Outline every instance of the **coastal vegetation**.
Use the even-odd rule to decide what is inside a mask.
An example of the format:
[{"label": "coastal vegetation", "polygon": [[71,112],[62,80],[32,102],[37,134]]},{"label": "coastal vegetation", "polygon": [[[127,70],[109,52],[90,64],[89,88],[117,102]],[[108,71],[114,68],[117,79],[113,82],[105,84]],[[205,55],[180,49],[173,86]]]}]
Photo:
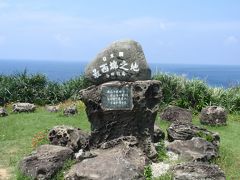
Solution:
[{"label": "coastal vegetation", "polygon": [[[77,98],[78,91],[91,85],[84,76],[76,77],[62,83],[48,80],[47,77],[42,74],[29,74],[25,71],[23,72],[8,76],[4,75],[0,75],[0,106],[4,106],[8,103],[15,102],[27,102],[39,105],[54,104],[62,102],[71,99],[76,100]],[[225,107],[230,112],[240,112],[240,86],[234,86],[226,89],[221,87],[211,87],[204,81],[197,79],[188,80],[186,77],[163,73],[159,73],[151,78],[161,81],[163,98],[160,104],[162,108],[169,104],[190,109],[197,113],[204,107],[208,105],[216,105]]]}]

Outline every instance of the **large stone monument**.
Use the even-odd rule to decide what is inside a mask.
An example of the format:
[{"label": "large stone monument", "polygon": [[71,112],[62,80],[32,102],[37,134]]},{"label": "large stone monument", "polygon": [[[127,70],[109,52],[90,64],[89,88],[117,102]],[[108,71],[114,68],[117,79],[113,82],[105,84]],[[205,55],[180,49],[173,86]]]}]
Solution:
[{"label": "large stone monument", "polygon": [[[144,166],[149,160],[153,161],[157,159],[157,153],[153,144],[154,128],[154,124],[158,109],[158,105],[161,97],[161,86],[159,81],[154,80],[150,80],[151,76],[151,72],[147,63],[142,49],[139,43],[130,40],[115,42],[101,52],[97,56],[90,64],[87,68],[85,75],[87,79],[91,81],[94,85],[86,89],[80,91],[80,98],[85,103],[87,115],[91,125],[91,134],[89,140],[89,146],[92,152],[99,154],[94,159],[80,162],[73,167],[66,176],[69,180],[73,177],[84,177],[93,178],[92,174],[95,174],[96,179],[109,179],[113,178],[122,179],[139,179],[143,178],[143,172]],[[118,170],[117,174],[114,175],[112,171]]]},{"label": "large stone monument", "polygon": [[159,81],[151,80],[151,72],[148,66],[141,46],[137,42],[130,40],[125,41],[119,41],[114,43],[100,53],[86,69],[86,77],[95,84],[95,85],[81,91],[80,93],[81,99],[86,105],[86,110],[91,127],[90,147],[100,147],[102,144],[123,136],[133,136],[137,138],[148,157],[153,158],[157,155],[152,145],[152,141],[154,129],[154,124],[158,109],[158,104],[161,96],[160,83]]}]

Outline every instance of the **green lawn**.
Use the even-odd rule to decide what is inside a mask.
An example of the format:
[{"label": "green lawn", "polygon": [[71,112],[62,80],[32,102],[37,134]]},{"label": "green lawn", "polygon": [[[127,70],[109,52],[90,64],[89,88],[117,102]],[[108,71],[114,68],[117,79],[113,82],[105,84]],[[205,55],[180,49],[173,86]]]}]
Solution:
[{"label": "green lawn", "polygon": [[[6,117],[0,118],[0,172],[7,172],[9,174],[15,175],[16,167],[20,159],[32,151],[32,139],[34,135],[38,132],[43,131],[47,129],[51,129],[54,125],[70,125],[75,127],[79,127],[84,130],[89,131],[90,125],[87,120],[86,114],[83,108],[79,110],[79,114],[75,116],[69,117],[62,116],[62,112],[56,113],[51,113],[47,112],[44,108],[39,108],[35,113],[31,113],[11,114]],[[16,178],[12,176],[12,180]]]},{"label": "green lawn", "polygon": [[[84,108],[79,108],[79,114],[75,116],[71,117],[66,117],[62,115],[62,112],[56,113],[51,113],[47,112],[44,108],[38,108],[38,110],[34,113],[11,114],[7,117],[0,118],[0,174],[5,172],[12,176],[11,179],[17,179],[14,177],[17,165],[20,159],[32,151],[32,139],[34,135],[38,132],[50,129],[54,126],[63,124],[81,128],[87,131],[90,129],[90,124],[88,123]],[[240,142],[239,138],[240,134],[240,115],[230,115],[229,118],[228,125],[223,127],[211,127],[203,126],[210,130],[215,132],[219,132],[221,139],[221,143],[220,150],[221,158],[217,160],[217,162],[225,172],[228,179],[240,179]],[[163,121],[161,121],[158,117],[157,122],[162,129],[166,129],[170,123]],[[194,124],[200,125],[197,117],[194,117]]]}]

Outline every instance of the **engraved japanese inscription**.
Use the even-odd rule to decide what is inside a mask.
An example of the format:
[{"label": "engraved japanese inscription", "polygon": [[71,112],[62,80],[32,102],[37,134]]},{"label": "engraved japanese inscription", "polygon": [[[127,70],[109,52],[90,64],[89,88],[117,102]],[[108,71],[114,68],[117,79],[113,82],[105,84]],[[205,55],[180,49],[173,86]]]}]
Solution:
[{"label": "engraved japanese inscription", "polygon": [[[95,79],[96,79],[102,76],[106,76],[106,78],[109,78],[113,76],[121,77],[126,76],[126,73],[134,73],[139,72],[139,66],[137,62],[132,63],[130,64],[124,60],[119,63],[115,58],[124,58],[124,52],[118,52],[117,55],[113,54],[113,53],[108,57],[105,56],[102,58],[103,64],[100,65],[98,69],[94,68],[92,71],[92,74]],[[108,62],[107,64],[107,60],[110,60],[109,64]]]},{"label": "engraved japanese inscription", "polygon": [[131,110],[133,106],[132,97],[132,90],[131,86],[104,86],[102,87],[101,96],[102,103],[101,105],[103,109],[112,110]]}]

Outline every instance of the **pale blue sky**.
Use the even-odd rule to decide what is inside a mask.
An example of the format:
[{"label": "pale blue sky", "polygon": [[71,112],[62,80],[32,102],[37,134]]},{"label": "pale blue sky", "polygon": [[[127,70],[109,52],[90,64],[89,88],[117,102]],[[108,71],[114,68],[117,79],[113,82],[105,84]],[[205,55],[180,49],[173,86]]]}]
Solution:
[{"label": "pale blue sky", "polygon": [[126,0],[56,0],[0,0],[0,59],[21,59],[44,60],[56,60],[89,61],[95,57],[98,52],[114,41],[122,39],[133,39],[141,43],[145,52],[146,57],[149,62],[189,64],[240,64],[240,0]]}]

